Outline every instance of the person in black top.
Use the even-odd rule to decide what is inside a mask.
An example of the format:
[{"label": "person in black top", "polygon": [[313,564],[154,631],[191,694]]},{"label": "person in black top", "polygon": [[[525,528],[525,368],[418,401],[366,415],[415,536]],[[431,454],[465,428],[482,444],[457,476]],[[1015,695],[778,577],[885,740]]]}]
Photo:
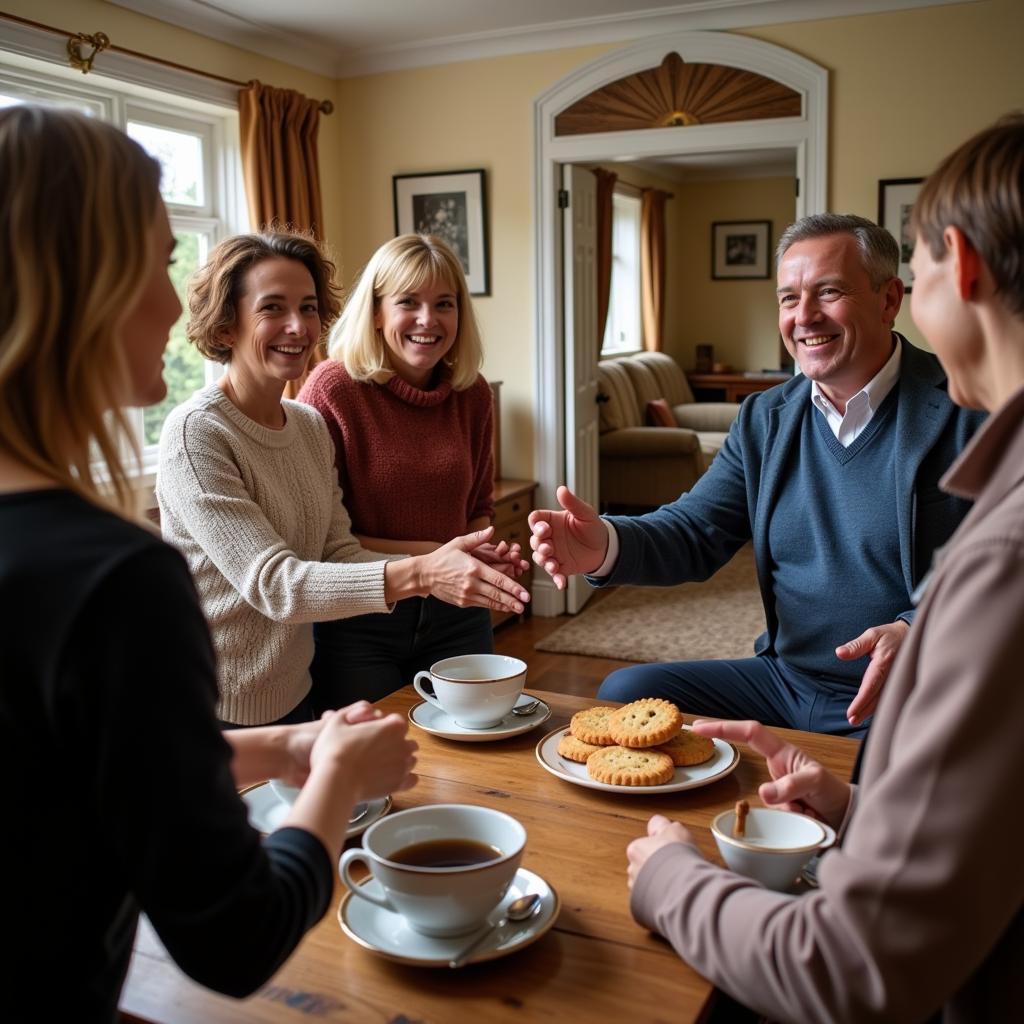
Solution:
[{"label": "person in black top", "polygon": [[[1,968],[5,1020],[114,1021],[140,912],[145,912],[177,964],[200,983],[241,998],[272,976],[328,906],[335,864],[354,802],[412,786],[415,748],[399,715],[385,717],[363,702],[312,723],[220,733],[215,717],[216,675],[208,630],[184,559],[130,517],[131,481],[117,453],[126,428],[121,406],[149,404],[164,397],[161,355],[180,307],[166,271],[174,243],[159,192],[159,166],[115,128],[76,114],[21,105],[0,111],[0,451],[0,771],[7,784],[7,825],[0,860],[9,943]],[[283,827],[264,840],[249,826],[238,788],[271,776],[303,787]],[[51,985],[33,983],[53,970]]]}]

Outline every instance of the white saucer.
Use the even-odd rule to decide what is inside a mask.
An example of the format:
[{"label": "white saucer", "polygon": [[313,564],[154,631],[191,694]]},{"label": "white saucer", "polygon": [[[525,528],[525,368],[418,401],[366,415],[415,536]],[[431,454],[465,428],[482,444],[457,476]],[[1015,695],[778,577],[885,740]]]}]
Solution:
[{"label": "white saucer", "polygon": [[[429,702],[423,701],[409,710],[408,717],[412,723],[426,732],[444,739],[468,742],[481,742],[503,739],[527,732],[546,722],[551,714],[551,708],[541,700],[537,709],[531,716],[518,716],[510,712],[497,725],[483,729],[469,729],[455,723],[449,716]],[[534,697],[525,693],[518,698],[516,706],[522,706],[533,701]]]},{"label": "white saucer", "polygon": [[644,785],[632,786],[611,784],[597,781],[588,775],[586,764],[568,760],[558,755],[557,748],[561,736],[569,730],[564,726],[549,733],[538,742],[536,749],[536,757],[541,766],[552,774],[568,782],[585,787],[625,795],[631,795],[674,792],[705,786],[727,776],[736,768],[739,762],[739,753],[729,742],[719,739],[713,739],[715,750],[711,759],[699,765],[675,768],[673,780],[659,785]]},{"label": "white saucer", "polygon": [[[444,967],[471,942],[476,933],[448,938],[429,937],[414,931],[402,916],[346,892],[338,908],[338,920],[344,933],[362,947],[395,962],[419,966]],[[510,923],[488,936],[466,961],[467,965],[506,956],[536,941],[552,927],[558,915],[560,903],[557,893],[542,877],[521,867],[517,872],[502,902],[487,918],[493,926],[503,916],[504,908],[515,899],[529,892],[537,892],[542,898],[540,910],[526,921]],[[365,883],[378,896],[381,892],[379,883],[370,877]]]},{"label": "white saucer", "polygon": [[[248,808],[250,824],[263,834],[268,834],[280,827],[290,809],[290,805],[279,799],[267,783],[262,783],[242,791],[242,797]],[[387,814],[392,804],[392,798],[389,796],[365,803],[366,811],[351,821],[346,832],[347,837],[359,835],[372,824]]]}]

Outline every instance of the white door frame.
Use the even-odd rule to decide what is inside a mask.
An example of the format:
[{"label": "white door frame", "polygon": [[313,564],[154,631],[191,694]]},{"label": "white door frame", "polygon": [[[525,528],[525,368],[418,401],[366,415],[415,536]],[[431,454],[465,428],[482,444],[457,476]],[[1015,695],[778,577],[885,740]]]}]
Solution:
[{"label": "white door frame", "polygon": [[[796,152],[797,216],[826,210],[828,99],[828,70],[776,45],[729,33],[687,31],[656,37],[596,59],[565,76],[534,102],[534,172],[536,319],[535,400],[536,435],[534,463],[539,486],[538,507],[555,508],[555,489],[563,482],[567,439],[564,399],[566,388],[562,331],[563,297],[561,293],[562,243],[558,205],[559,165],[627,157],[633,160],[684,153],[703,154],[792,147]],[[771,120],[555,137],[555,117],[577,100],[618,79],[660,65],[666,54],[675,51],[686,63],[713,63],[758,73],[795,89],[802,97],[802,115]],[[535,573],[532,604],[537,615],[557,615],[566,609],[564,597],[544,573]]]}]

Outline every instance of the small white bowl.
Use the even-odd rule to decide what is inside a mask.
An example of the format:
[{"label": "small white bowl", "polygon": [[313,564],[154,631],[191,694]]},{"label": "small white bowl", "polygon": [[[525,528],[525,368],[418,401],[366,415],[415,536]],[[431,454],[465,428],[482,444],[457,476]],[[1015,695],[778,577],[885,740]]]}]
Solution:
[{"label": "small white bowl", "polygon": [[771,808],[751,808],[746,819],[745,836],[733,836],[735,810],[721,812],[712,823],[712,832],[725,863],[731,870],[756,880],[766,887],[778,891],[788,891],[808,861],[835,842],[836,834],[829,826],[804,814]]}]

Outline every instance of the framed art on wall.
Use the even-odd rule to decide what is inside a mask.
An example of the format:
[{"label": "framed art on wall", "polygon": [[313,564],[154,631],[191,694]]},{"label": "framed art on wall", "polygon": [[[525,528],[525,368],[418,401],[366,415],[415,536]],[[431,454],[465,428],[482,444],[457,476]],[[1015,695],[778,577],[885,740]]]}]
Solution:
[{"label": "framed art on wall", "polygon": [[769,277],[770,263],[771,221],[712,222],[712,280],[736,279],[763,279]]},{"label": "framed art on wall", "polygon": [[464,270],[471,295],[490,295],[486,205],[485,172],[481,169],[470,170],[393,176],[394,223],[396,235],[412,232],[437,236],[447,243],[459,257]]},{"label": "framed art on wall", "polygon": [[879,181],[878,198],[878,223],[892,234],[899,246],[900,258],[898,275],[904,283],[907,293],[911,291],[912,279],[910,274],[909,263],[913,252],[914,240],[910,233],[909,226],[910,214],[924,178],[915,178],[889,179]]}]

